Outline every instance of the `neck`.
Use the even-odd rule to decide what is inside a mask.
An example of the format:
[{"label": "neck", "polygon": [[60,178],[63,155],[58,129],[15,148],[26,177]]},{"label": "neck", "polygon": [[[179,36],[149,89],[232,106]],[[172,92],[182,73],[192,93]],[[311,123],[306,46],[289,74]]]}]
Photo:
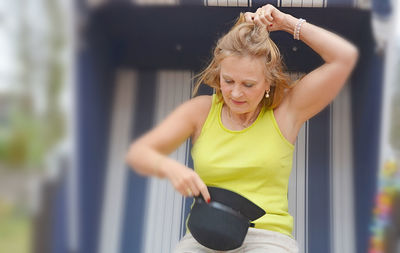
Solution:
[{"label": "neck", "polygon": [[240,114],[232,112],[230,108],[226,105],[224,106],[227,113],[227,115],[229,119],[232,123],[240,125],[242,127],[246,128],[250,126],[256,119],[261,109],[261,105],[257,106],[257,107],[254,111]]}]

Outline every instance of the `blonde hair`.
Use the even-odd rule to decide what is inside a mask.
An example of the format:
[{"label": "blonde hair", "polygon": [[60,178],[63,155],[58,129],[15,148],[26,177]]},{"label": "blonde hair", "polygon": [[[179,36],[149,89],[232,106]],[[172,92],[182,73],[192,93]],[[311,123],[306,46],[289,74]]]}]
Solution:
[{"label": "blonde hair", "polygon": [[201,72],[195,76],[196,80],[194,88],[193,95],[196,95],[200,85],[203,83],[215,89],[217,94],[222,99],[220,87],[220,64],[222,60],[229,56],[245,56],[262,57],[265,61],[265,75],[266,81],[270,83],[270,98],[264,98],[263,102],[266,107],[272,109],[278,106],[282,100],[286,89],[291,89],[290,83],[288,75],[283,71],[284,67],[281,55],[278,48],[274,42],[270,39],[269,34],[265,27],[256,25],[250,22],[246,22],[243,14],[241,14],[235,24],[228,33],[219,39],[213,53],[213,58],[207,67]]}]

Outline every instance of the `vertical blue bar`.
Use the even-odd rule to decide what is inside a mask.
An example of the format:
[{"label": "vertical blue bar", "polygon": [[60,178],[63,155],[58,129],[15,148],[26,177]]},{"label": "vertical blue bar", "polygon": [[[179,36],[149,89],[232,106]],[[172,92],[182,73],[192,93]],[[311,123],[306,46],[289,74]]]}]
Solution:
[{"label": "vertical blue bar", "polygon": [[[125,206],[121,242],[120,253],[140,253],[142,248],[145,225],[144,223],[145,211],[145,201],[147,197],[146,189],[147,179],[134,173],[131,169],[128,178],[128,182],[126,192]],[[135,115],[134,124],[132,130],[132,134],[134,139],[138,138],[142,134],[151,129],[153,125],[154,113],[156,103],[155,99],[156,79],[156,72],[152,71],[143,71],[139,73],[137,93],[134,105]]]},{"label": "vertical blue bar", "polygon": [[[391,0],[373,0],[372,3],[372,11],[382,17],[387,18],[393,13],[393,9]],[[393,2],[394,4],[394,1]]]},{"label": "vertical blue bar", "polygon": [[54,192],[53,205],[52,211],[53,211],[52,215],[49,219],[51,222],[52,228],[51,242],[51,253],[69,253],[68,248],[68,222],[67,203],[66,178],[65,173],[67,168],[62,168],[62,175],[57,182],[52,183]]},{"label": "vertical blue bar", "polygon": [[374,54],[373,45],[362,52],[359,61],[359,68],[353,81],[352,91],[353,115],[353,132],[354,154],[354,161],[355,171],[354,175],[355,185],[355,209],[357,244],[357,252],[362,253],[367,252],[370,233],[369,232],[369,225],[371,221],[374,197],[376,191],[377,181],[376,175],[378,170],[380,121],[382,94],[383,78],[383,58]]},{"label": "vertical blue bar", "polygon": [[110,68],[95,68],[93,51],[85,50],[78,55],[78,63],[77,70],[78,76],[76,93],[78,104],[77,108],[78,147],[78,161],[79,209],[80,251],[87,253],[96,253],[97,249],[101,218],[101,212],[104,188],[104,177],[107,160],[108,144],[113,88]]},{"label": "vertical blue bar", "polygon": [[331,226],[330,221],[331,214],[330,195],[330,115],[329,106],[309,121],[308,158],[308,239],[308,253],[329,253],[331,249],[330,248]]}]

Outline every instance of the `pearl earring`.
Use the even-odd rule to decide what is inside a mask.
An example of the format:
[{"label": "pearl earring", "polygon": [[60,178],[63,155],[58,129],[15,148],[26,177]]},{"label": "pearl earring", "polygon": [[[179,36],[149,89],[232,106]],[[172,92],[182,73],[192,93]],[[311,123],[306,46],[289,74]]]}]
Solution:
[{"label": "pearl earring", "polygon": [[270,90],[268,90],[267,92],[266,90],[265,97],[268,98],[271,96],[269,94]]}]

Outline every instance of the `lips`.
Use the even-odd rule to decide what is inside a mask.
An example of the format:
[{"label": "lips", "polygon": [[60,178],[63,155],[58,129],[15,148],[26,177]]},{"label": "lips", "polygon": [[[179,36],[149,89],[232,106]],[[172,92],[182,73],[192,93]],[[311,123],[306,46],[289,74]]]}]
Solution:
[{"label": "lips", "polygon": [[245,101],[238,101],[231,99],[232,102],[237,105],[242,105],[246,103]]}]

